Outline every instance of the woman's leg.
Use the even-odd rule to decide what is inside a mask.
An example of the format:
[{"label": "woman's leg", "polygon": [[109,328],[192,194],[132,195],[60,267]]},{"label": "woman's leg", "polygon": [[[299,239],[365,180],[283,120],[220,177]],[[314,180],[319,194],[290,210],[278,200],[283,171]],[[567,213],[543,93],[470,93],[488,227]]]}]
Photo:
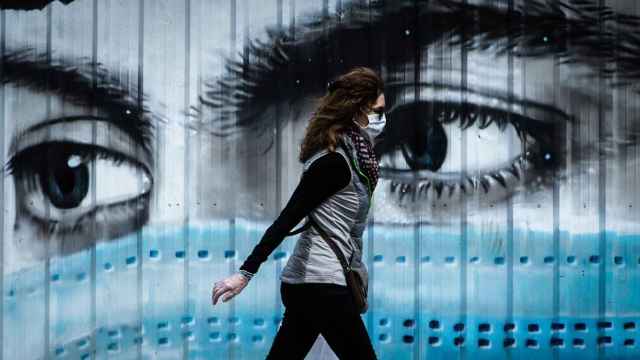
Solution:
[{"label": "woman's leg", "polygon": [[305,289],[284,283],[281,284],[281,295],[285,310],[281,326],[278,330],[266,359],[287,359],[295,360],[304,358],[311,348],[320,332],[314,312],[314,308],[310,303],[308,294],[304,291]]},{"label": "woman's leg", "polygon": [[320,326],[320,332],[326,340],[329,345],[339,359],[360,359],[364,360],[377,359],[374,349],[361,317],[355,308],[349,294],[339,297],[339,302],[333,308],[325,314],[324,320]]}]

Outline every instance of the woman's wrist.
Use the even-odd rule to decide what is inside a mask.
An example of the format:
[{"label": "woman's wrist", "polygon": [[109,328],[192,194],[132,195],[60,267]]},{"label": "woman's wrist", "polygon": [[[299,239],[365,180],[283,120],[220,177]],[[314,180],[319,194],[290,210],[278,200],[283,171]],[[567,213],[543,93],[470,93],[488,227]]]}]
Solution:
[{"label": "woman's wrist", "polygon": [[242,275],[248,280],[252,280],[251,279],[254,275],[254,274],[245,270],[241,269],[240,268],[239,273]]}]

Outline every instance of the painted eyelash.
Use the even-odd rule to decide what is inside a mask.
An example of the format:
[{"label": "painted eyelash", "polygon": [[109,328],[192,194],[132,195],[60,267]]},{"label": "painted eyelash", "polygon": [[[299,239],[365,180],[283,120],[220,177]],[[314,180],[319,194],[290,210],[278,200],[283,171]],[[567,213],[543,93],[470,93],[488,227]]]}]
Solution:
[{"label": "painted eyelash", "polygon": [[508,125],[513,125],[519,138],[524,138],[527,132],[524,128],[523,123],[534,121],[515,113],[507,113],[506,111],[494,109],[486,106],[471,104],[463,104],[439,102],[434,102],[433,105],[439,108],[438,114],[438,121],[444,124],[448,124],[456,122],[460,122],[459,126],[463,131],[478,123],[478,129],[484,129],[495,123],[498,127],[500,131],[504,131]]},{"label": "painted eyelash", "polygon": [[[496,47],[496,54],[504,55],[509,52],[516,56],[533,57],[558,54],[560,63],[578,62],[608,69],[614,67],[616,71],[597,72],[617,86],[632,84],[637,77],[638,53],[634,34],[639,22],[639,17],[613,13],[610,6],[597,6],[593,0],[558,4],[547,0],[530,0],[510,11],[503,7],[467,4],[450,0],[434,0],[427,3],[416,19],[416,24],[428,23],[434,36],[414,37],[417,47],[427,47],[439,39],[448,40],[448,45],[464,47],[467,51]],[[295,34],[296,40],[274,49],[270,45],[258,44],[263,53],[246,46],[240,54],[242,61],[230,61],[236,72],[230,72],[219,82],[220,90],[214,81],[201,99],[203,104],[213,106],[214,110],[228,108],[215,115],[214,121],[193,121],[187,126],[200,131],[206,128],[215,136],[224,136],[239,132],[242,125],[252,128],[265,125],[253,121],[266,105],[260,96],[268,91],[269,102],[273,97],[273,88],[269,85],[278,80],[277,75],[305,72],[305,67],[292,66],[282,70],[278,61],[270,61],[270,56],[288,58],[287,54],[294,56],[310,53],[315,54],[311,49],[323,48],[323,39],[350,39],[371,29],[378,31],[390,23],[394,29],[400,24],[402,30],[406,29],[406,14],[415,14],[416,6],[414,1],[397,0],[392,2],[372,2],[345,4],[340,17],[336,19],[315,16],[309,21],[303,21],[286,32],[268,28],[268,43],[281,39],[289,40],[286,34]],[[272,82],[265,82],[255,93],[256,87],[235,84],[253,73],[259,74]],[[405,36],[403,31],[390,31],[388,45],[391,50],[402,50]],[[412,58],[401,55],[387,62],[390,69],[401,68],[405,62],[411,62]],[[276,69],[272,75],[250,60],[259,57],[265,58],[264,67]],[[256,105],[243,108],[241,104],[254,97],[258,98]],[[600,22],[593,20],[603,18],[608,24],[603,34]],[[288,95],[287,100],[291,101],[304,91]],[[412,37],[420,33],[420,27],[412,27]],[[241,111],[255,116],[234,116]],[[602,54],[625,54],[629,56],[606,56]],[[472,24],[473,31],[466,27],[458,24]],[[198,114],[200,109],[193,107],[193,114]],[[612,41],[612,34],[622,41]],[[596,65],[589,59],[599,59]],[[504,21],[513,18],[518,21]],[[283,57],[276,51],[282,51]]]},{"label": "painted eyelash", "polygon": [[23,176],[30,175],[35,175],[35,171],[31,171],[35,166],[39,166],[45,161],[45,157],[51,148],[67,146],[73,146],[73,155],[78,155],[85,159],[91,160],[102,159],[111,160],[118,166],[124,163],[132,163],[139,165],[136,161],[127,156],[96,145],[84,144],[66,141],[52,141],[32,146],[17,153],[11,156],[4,167],[7,175]]},{"label": "painted eyelash", "polygon": [[[278,81],[273,77],[281,70],[287,67],[291,60],[284,47],[284,42],[288,40],[285,34],[277,33],[271,33],[267,42],[256,39],[251,40],[247,46],[246,51],[238,53],[239,59],[227,57],[224,59],[227,75],[212,82],[204,83],[209,88],[199,99],[201,103],[221,112],[216,122],[213,134],[219,135],[228,134],[227,130],[250,123],[251,116],[237,118],[231,115],[247,110],[246,103],[259,96],[258,91],[260,84]],[[199,109],[191,107],[195,114],[199,113]],[[250,71],[246,71],[247,64],[250,64]]]},{"label": "painted eyelash", "polygon": [[531,164],[525,156],[521,156],[513,162],[510,167],[501,169],[480,175],[468,176],[462,181],[444,181],[432,179],[418,182],[413,184],[392,180],[390,183],[390,192],[394,193],[398,192],[401,200],[407,195],[411,195],[414,202],[417,196],[425,194],[431,189],[433,189],[438,200],[445,194],[450,199],[456,189],[466,194],[481,188],[483,189],[485,194],[489,192],[491,179],[499,183],[503,188],[507,188],[506,180],[500,172],[507,172],[514,176],[517,180],[521,180],[524,176],[525,169]]},{"label": "painted eyelash", "polygon": [[[140,212],[145,206],[145,201],[149,201],[150,193],[148,192],[134,198],[124,201],[116,203],[97,206],[92,209],[75,220],[73,224],[66,225],[56,221],[40,218],[26,211],[24,216],[26,216],[39,227],[41,233],[50,237],[55,236],[65,236],[86,233],[88,226],[96,223],[96,218],[97,214],[107,211],[127,212],[132,217],[138,216]],[[93,231],[95,229],[89,229]]]},{"label": "painted eyelash", "polygon": [[0,56],[3,66],[2,83],[16,83],[39,92],[45,92],[62,96],[69,101],[98,107],[113,117],[114,123],[123,129],[135,143],[140,145],[145,152],[151,154],[153,145],[155,122],[167,123],[167,119],[157,114],[153,114],[147,104],[148,98],[143,94],[138,94],[127,85],[130,79],[124,79],[109,71],[103,64],[76,59],[71,64],[61,59],[51,60],[45,53],[35,52],[29,47],[14,50]]}]

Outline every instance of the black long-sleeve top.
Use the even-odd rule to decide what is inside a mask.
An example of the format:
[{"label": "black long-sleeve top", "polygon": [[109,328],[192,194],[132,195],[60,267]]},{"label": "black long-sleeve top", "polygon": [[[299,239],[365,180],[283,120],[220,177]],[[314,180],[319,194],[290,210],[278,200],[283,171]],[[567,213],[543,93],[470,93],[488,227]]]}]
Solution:
[{"label": "black long-sleeve top", "polygon": [[344,157],[336,152],[329,152],[314,161],[303,175],[287,204],[273,224],[267,229],[261,239],[244,262],[240,269],[256,274],[261,265],[294,227],[316,207],[329,197],[345,187],[349,182],[351,178],[350,168]]}]

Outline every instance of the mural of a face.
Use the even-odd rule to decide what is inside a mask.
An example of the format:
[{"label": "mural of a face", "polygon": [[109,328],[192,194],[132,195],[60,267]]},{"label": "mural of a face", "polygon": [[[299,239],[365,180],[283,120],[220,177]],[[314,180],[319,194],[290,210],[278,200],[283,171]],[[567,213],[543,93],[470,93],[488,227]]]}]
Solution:
[{"label": "mural of a face", "polygon": [[638,170],[640,166],[638,71],[638,6],[633,0],[610,0],[603,11],[594,2],[524,1],[357,1],[233,0],[99,1],[77,0],[29,5],[8,4],[1,17],[0,157],[4,160],[2,229],[2,358],[42,358],[44,354],[81,358],[92,351],[119,358],[264,358],[282,316],[278,277],[296,239],[286,239],[239,297],[214,310],[208,302],[211,282],[236,270],[284,205],[300,177],[299,147],[307,122],[329,80],[359,64],[377,69],[385,81],[386,128],[376,148],[382,166],[365,235],[365,260],[370,271],[371,307],[365,322],[380,358],[450,358],[456,356],[549,358],[556,352],[567,358],[638,358],[637,341],[640,275]]}]

